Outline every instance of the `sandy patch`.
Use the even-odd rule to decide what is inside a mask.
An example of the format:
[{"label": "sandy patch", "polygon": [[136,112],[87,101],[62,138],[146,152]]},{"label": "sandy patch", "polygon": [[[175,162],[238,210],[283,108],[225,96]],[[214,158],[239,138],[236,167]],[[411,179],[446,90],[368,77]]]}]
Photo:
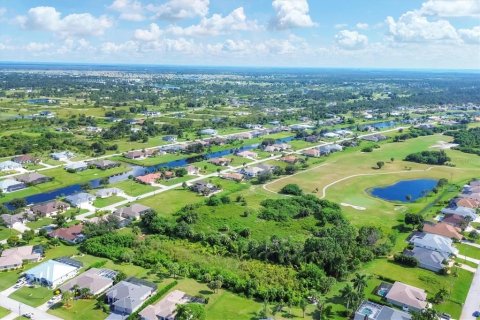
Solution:
[{"label": "sandy patch", "polygon": [[341,203],[341,206],[349,207],[353,208],[357,210],[361,210],[362,211],[367,209],[364,207],[354,205],[346,203]]},{"label": "sandy patch", "polygon": [[431,146],[430,148],[436,148],[444,150],[447,149],[452,149],[450,148],[454,147],[458,146],[458,144],[450,143],[443,141],[438,141],[436,145]]}]

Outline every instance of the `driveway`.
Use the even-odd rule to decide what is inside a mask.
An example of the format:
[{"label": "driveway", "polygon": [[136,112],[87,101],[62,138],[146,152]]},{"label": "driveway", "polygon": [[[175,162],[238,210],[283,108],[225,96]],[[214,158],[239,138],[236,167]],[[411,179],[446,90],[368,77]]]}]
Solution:
[{"label": "driveway", "polygon": [[478,267],[476,271],[472,282],[466,299],[463,307],[462,312],[460,319],[465,320],[477,320],[473,315],[474,311],[480,310],[480,267]]},{"label": "driveway", "polygon": [[[32,313],[35,319],[50,320],[61,320],[61,318],[56,317],[38,309],[19,302],[4,295],[0,293],[0,306],[9,310],[14,314],[18,316],[27,313]],[[13,317],[11,314],[7,316],[9,320]]]}]

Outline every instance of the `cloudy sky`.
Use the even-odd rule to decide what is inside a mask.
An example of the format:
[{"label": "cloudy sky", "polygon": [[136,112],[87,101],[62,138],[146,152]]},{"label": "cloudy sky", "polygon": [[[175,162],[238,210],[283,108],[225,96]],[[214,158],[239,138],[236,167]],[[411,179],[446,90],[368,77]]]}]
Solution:
[{"label": "cloudy sky", "polygon": [[256,66],[350,67],[480,69],[480,0],[108,0],[57,1],[39,0],[0,0],[0,61],[36,61],[159,64]]}]

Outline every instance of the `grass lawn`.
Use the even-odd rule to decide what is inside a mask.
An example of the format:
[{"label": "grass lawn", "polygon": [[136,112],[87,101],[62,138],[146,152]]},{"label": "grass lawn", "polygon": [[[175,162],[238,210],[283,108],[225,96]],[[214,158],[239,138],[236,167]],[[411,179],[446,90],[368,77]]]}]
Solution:
[{"label": "grass lawn", "polygon": [[11,311],[5,308],[1,307],[0,308],[0,318],[2,318],[9,314],[10,314]]},{"label": "grass lawn", "polygon": [[15,284],[15,283],[18,279],[20,275],[23,271],[21,268],[17,270],[0,272],[0,290],[4,290],[10,287]]},{"label": "grass lawn", "polygon": [[74,300],[71,307],[67,309],[60,303],[52,307],[48,312],[49,313],[56,316],[66,320],[100,319],[105,319],[108,315],[100,309],[96,308],[96,299],[89,300],[85,300],[81,299],[79,300]]},{"label": "grass lawn", "polygon": [[[409,209],[413,211],[420,210],[427,206],[435,199],[433,196],[422,199],[415,203],[398,203],[388,202],[371,196],[367,189],[381,185],[388,185],[403,179],[428,178],[448,178],[452,183],[460,184],[473,177],[480,175],[480,161],[473,161],[475,155],[466,154],[453,150],[446,151],[456,165],[454,168],[443,166],[433,166],[432,169],[427,169],[431,166],[402,161],[409,153],[426,150],[439,141],[451,141],[450,137],[439,135],[434,135],[409,140],[401,143],[382,143],[380,148],[371,153],[363,153],[359,150],[363,147],[349,148],[343,152],[339,152],[326,157],[324,162],[319,166],[312,166],[306,170],[296,175],[275,181],[267,185],[268,189],[274,192],[279,190],[288,183],[296,183],[307,193],[312,192],[323,198],[323,191],[325,190],[326,199],[341,203],[349,204],[365,208],[365,210],[358,210],[351,207],[342,207],[346,216],[354,225],[376,225],[382,227],[388,232],[403,219],[403,213]],[[381,170],[373,169],[376,163],[381,160],[385,162],[385,166]],[[356,176],[365,174],[369,176]],[[393,163],[389,158],[394,158]]]},{"label": "grass lawn", "polygon": [[49,225],[53,223],[54,219],[50,218],[42,218],[35,221],[30,221],[26,223],[27,226],[32,229],[36,229]]},{"label": "grass lawn", "polygon": [[33,288],[27,287],[23,287],[12,293],[9,297],[16,300],[31,306],[36,307],[41,305],[49,300],[53,295],[52,290],[45,287],[40,286],[36,286]]},{"label": "grass lawn", "polygon": [[139,200],[138,203],[148,206],[156,210],[159,214],[168,216],[175,212],[184,206],[188,204],[192,204],[200,201],[204,201],[205,197],[199,195],[191,191],[180,188],[165,192],[146,198]]},{"label": "grass lawn", "polygon": [[471,258],[480,260],[480,248],[477,248],[466,244],[460,243],[455,244],[455,245],[459,250],[459,252],[460,256],[464,255]]},{"label": "grass lawn", "polygon": [[125,198],[118,196],[110,196],[112,197],[102,198],[97,198],[93,203],[94,206],[98,208],[102,208],[121,201],[125,200]]},{"label": "grass lawn", "polygon": [[378,259],[366,264],[362,271],[373,276],[369,281],[369,285],[366,291],[367,298],[375,297],[372,289],[381,282],[376,276],[381,276],[396,281],[400,281],[426,290],[427,294],[429,298],[442,288],[445,288],[450,291],[450,296],[447,301],[435,307],[438,311],[450,313],[454,318],[458,318],[461,312],[462,304],[465,300],[473,277],[473,273],[457,268],[459,277],[438,275],[430,271],[418,268],[407,268],[384,259]]},{"label": "grass lawn", "polygon": [[109,187],[115,187],[120,189],[124,191],[127,195],[132,196],[138,196],[142,194],[157,190],[157,188],[152,186],[139,183],[136,182],[132,180],[128,179],[129,180],[126,180],[109,185]]},{"label": "grass lawn", "polygon": [[14,229],[7,228],[2,226],[0,226],[0,240],[3,240],[9,238],[10,236],[17,235],[20,233]]}]

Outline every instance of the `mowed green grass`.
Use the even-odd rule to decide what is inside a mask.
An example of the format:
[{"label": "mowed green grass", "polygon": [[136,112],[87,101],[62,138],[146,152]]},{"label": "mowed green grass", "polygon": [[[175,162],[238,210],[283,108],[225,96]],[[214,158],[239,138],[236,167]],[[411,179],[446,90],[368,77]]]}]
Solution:
[{"label": "mowed green grass", "polygon": [[94,206],[98,208],[102,208],[121,201],[125,200],[125,198],[118,196],[110,196],[112,197],[102,198],[97,198],[93,203]]},{"label": "mowed green grass", "polygon": [[41,305],[48,301],[53,295],[53,291],[48,288],[40,286],[36,286],[32,288],[25,286],[12,293],[9,297],[13,299],[31,306],[36,307]]},{"label": "mowed green grass", "polygon": [[111,187],[115,187],[120,189],[124,191],[127,195],[132,196],[138,196],[158,189],[158,188],[148,185],[143,184],[136,182],[133,180],[127,179],[129,180],[126,180],[109,185]]},{"label": "mowed green grass", "polygon": [[480,248],[461,243],[458,243],[454,245],[459,249],[459,255],[462,256],[466,256],[475,259],[480,260]]},{"label": "mowed green grass", "polygon": [[[446,178],[456,183],[461,183],[471,178],[480,176],[480,161],[474,161],[477,156],[465,154],[455,150],[447,150],[447,152],[457,166],[453,168],[445,166],[431,166],[402,161],[409,153],[428,150],[440,140],[451,141],[450,137],[436,135],[413,139],[400,143],[387,143],[381,144],[381,148],[369,153],[362,153],[358,147],[330,155],[321,166],[313,167],[293,176],[267,184],[268,190],[277,191],[289,183],[296,183],[308,193],[313,193],[322,198],[324,187],[326,199],[341,203],[345,203],[366,208],[366,210],[359,210],[349,207],[343,207],[344,212],[351,222],[357,225],[377,225],[389,228],[397,224],[397,220],[403,217],[402,213],[409,208],[418,208],[428,204],[428,198],[413,204],[397,204],[381,200],[370,195],[368,189],[382,185],[388,185],[404,179],[427,178]],[[385,165],[381,170],[375,169],[377,161],[384,161]],[[395,158],[392,163],[391,158]]]},{"label": "mowed green grass", "polygon": [[66,320],[72,320],[95,319],[104,319],[109,315],[103,312],[102,309],[96,307],[97,300],[94,299],[90,300],[79,299],[81,300],[73,300],[71,307],[66,308],[60,304],[54,306],[47,312],[56,316]]},{"label": "mowed green grass", "polygon": [[5,308],[1,307],[0,308],[0,318],[2,318],[9,314],[10,314],[11,311]]},{"label": "mowed green grass", "polygon": [[430,271],[418,268],[407,268],[394,263],[385,259],[377,259],[365,265],[362,272],[373,276],[369,281],[369,285],[366,291],[367,298],[371,297],[375,297],[373,290],[381,281],[374,277],[378,276],[382,276],[386,278],[401,282],[424,289],[427,293],[427,297],[430,298],[443,287],[449,291],[449,298],[443,304],[433,306],[436,310],[449,313],[455,318],[459,318],[461,313],[462,305],[466,298],[474,273],[458,268],[458,277],[451,276],[444,276],[436,274]]}]

